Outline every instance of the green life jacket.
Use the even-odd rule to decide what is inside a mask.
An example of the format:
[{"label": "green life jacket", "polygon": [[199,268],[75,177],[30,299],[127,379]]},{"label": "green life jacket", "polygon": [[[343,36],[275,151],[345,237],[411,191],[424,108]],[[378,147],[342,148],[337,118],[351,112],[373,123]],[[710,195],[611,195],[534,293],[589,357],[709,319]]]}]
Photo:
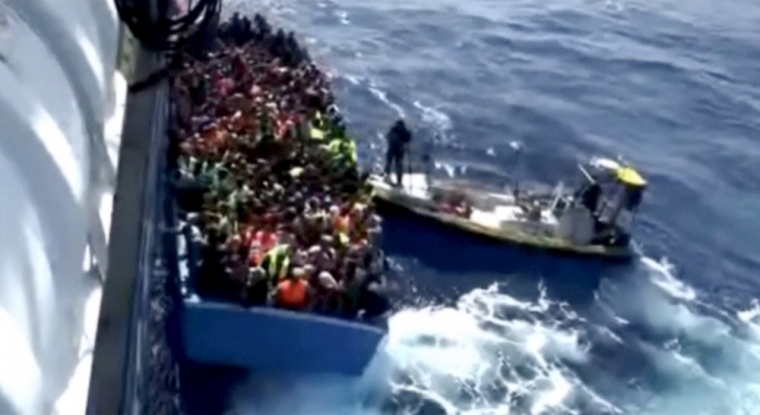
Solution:
[{"label": "green life jacket", "polygon": [[352,140],[346,140],[348,141],[344,141],[343,150],[344,154],[346,155],[353,165],[355,165],[357,161],[357,157],[356,146],[355,142]]},{"label": "green life jacket", "polygon": [[340,155],[341,151],[342,140],[338,139],[333,139],[327,144],[326,148],[332,155],[334,157]]},{"label": "green life jacket", "polygon": [[354,141],[341,141],[337,147],[336,153],[333,154],[334,161],[340,164],[345,167],[351,167],[355,166],[357,161],[356,152],[356,147]]}]

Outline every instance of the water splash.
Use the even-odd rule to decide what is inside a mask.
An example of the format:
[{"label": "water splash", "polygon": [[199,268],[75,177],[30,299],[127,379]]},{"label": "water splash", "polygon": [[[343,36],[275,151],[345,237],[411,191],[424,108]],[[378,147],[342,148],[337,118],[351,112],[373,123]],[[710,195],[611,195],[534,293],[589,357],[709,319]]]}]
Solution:
[{"label": "water splash", "polygon": [[[644,257],[635,285],[625,281],[620,285],[625,297],[614,297],[619,302],[606,305],[621,324],[602,328],[603,337],[592,336],[594,325],[547,297],[544,289],[535,301],[518,299],[504,293],[498,285],[465,294],[454,307],[427,307],[403,310],[392,318],[388,352],[396,361],[401,371],[392,382],[394,393],[412,395],[447,414],[529,413],[534,414],[610,413],[675,414],[757,414],[760,400],[757,374],[760,301],[737,313],[737,322],[748,326],[753,335],[750,339],[740,337],[724,323],[693,308],[698,303],[696,290],[676,277],[672,265]],[[620,403],[621,398],[595,392],[595,384],[582,381],[577,371],[600,370],[594,349],[605,341],[620,344],[630,342],[629,324],[637,326],[639,331],[659,336],[666,341],[645,340],[639,346],[654,375],[669,380],[671,386],[665,390],[649,390],[636,379],[614,379],[621,395],[638,395],[629,402]]]},{"label": "water splash", "polygon": [[399,116],[404,117],[406,116],[406,113],[402,107],[398,104],[389,99],[386,93],[377,86],[374,82],[370,80],[368,89],[372,94],[374,96],[383,103],[394,110]]},{"label": "water splash", "polygon": [[[236,413],[319,415],[427,414],[468,415],[524,414],[539,415],[650,414],[654,415],[697,414],[743,415],[756,413],[760,406],[760,305],[759,300],[736,314],[736,323],[746,327],[751,336],[742,337],[724,323],[691,307],[697,303],[698,290],[679,280],[667,262],[643,258],[640,272],[617,283],[622,296],[603,286],[594,301],[616,317],[620,324],[604,325],[578,314],[568,304],[551,299],[541,282],[535,299],[516,298],[503,283],[470,291],[451,306],[425,305],[403,309],[391,317],[388,341],[363,380],[324,378],[272,384],[272,380],[251,379],[236,390]],[[642,360],[638,373],[608,373],[600,361],[599,350],[636,347]],[[268,399],[261,400],[262,385],[268,385],[278,392],[265,394]]]},{"label": "water splash", "polygon": [[523,301],[503,293],[499,285],[495,284],[485,289],[477,289],[465,295],[452,307],[440,307],[432,306],[401,311],[391,319],[388,352],[395,360],[401,373],[392,383],[395,394],[411,394],[448,414],[493,414],[514,411],[536,414],[548,414],[566,408],[566,402],[578,399],[602,400],[591,396],[576,376],[564,368],[563,362],[584,363],[587,358],[588,346],[577,329],[559,327],[572,320],[578,321],[578,317],[571,313],[559,314],[557,318],[547,317],[546,312],[552,309],[554,316],[560,305],[548,299],[542,287],[540,297],[534,302]]}]

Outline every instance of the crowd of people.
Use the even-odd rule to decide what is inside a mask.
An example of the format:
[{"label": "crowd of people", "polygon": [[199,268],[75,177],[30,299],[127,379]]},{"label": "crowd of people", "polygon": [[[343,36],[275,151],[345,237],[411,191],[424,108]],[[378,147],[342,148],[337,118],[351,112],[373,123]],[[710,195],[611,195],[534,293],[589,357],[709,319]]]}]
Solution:
[{"label": "crowd of people", "polygon": [[384,313],[389,307],[383,276],[383,260],[380,248],[381,222],[371,204],[371,188],[357,168],[355,147],[335,106],[326,76],[317,68],[292,34],[276,31],[258,14],[251,20],[236,15],[219,27],[216,46],[202,53],[180,53],[172,67],[172,98],[174,114],[172,159],[176,165],[175,196],[200,249],[194,276],[194,289],[200,296],[219,297],[248,306],[265,305],[351,317],[372,317]]}]

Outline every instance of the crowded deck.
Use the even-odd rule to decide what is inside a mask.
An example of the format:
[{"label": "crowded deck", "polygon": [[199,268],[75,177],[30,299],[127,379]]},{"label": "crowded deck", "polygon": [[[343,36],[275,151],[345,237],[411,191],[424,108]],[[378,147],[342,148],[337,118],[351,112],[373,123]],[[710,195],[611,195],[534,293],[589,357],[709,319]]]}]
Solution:
[{"label": "crowded deck", "polygon": [[388,310],[388,301],[383,291],[383,257],[380,249],[381,221],[371,203],[371,188],[357,166],[355,145],[335,105],[327,77],[319,70],[291,33],[274,30],[260,14],[250,20],[236,15],[219,29],[217,43],[210,51],[181,53],[173,63],[171,92],[173,117],[171,160],[176,201],[191,244],[198,247],[198,260],[191,265],[194,291],[200,297],[236,303],[246,307],[269,306],[350,318],[373,318]]}]

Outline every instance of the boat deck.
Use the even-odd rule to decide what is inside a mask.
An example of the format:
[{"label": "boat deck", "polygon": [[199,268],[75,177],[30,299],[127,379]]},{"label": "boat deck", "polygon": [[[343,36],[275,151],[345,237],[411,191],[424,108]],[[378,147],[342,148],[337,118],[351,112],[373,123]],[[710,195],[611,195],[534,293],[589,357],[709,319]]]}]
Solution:
[{"label": "boat deck", "polygon": [[[425,208],[432,207],[430,203],[433,191],[437,189],[454,189],[460,186],[467,186],[466,193],[472,200],[472,211],[468,220],[477,225],[497,230],[503,228],[505,223],[519,223],[524,221],[523,209],[516,204],[513,196],[506,193],[497,193],[487,190],[474,187],[469,183],[453,181],[431,185],[426,175],[418,173],[404,175],[401,188],[395,187],[381,180],[375,180],[377,188],[382,192],[389,194],[396,194],[401,193],[416,206]],[[540,223],[550,226],[558,226],[558,220],[552,213],[546,210],[542,210]]]}]

